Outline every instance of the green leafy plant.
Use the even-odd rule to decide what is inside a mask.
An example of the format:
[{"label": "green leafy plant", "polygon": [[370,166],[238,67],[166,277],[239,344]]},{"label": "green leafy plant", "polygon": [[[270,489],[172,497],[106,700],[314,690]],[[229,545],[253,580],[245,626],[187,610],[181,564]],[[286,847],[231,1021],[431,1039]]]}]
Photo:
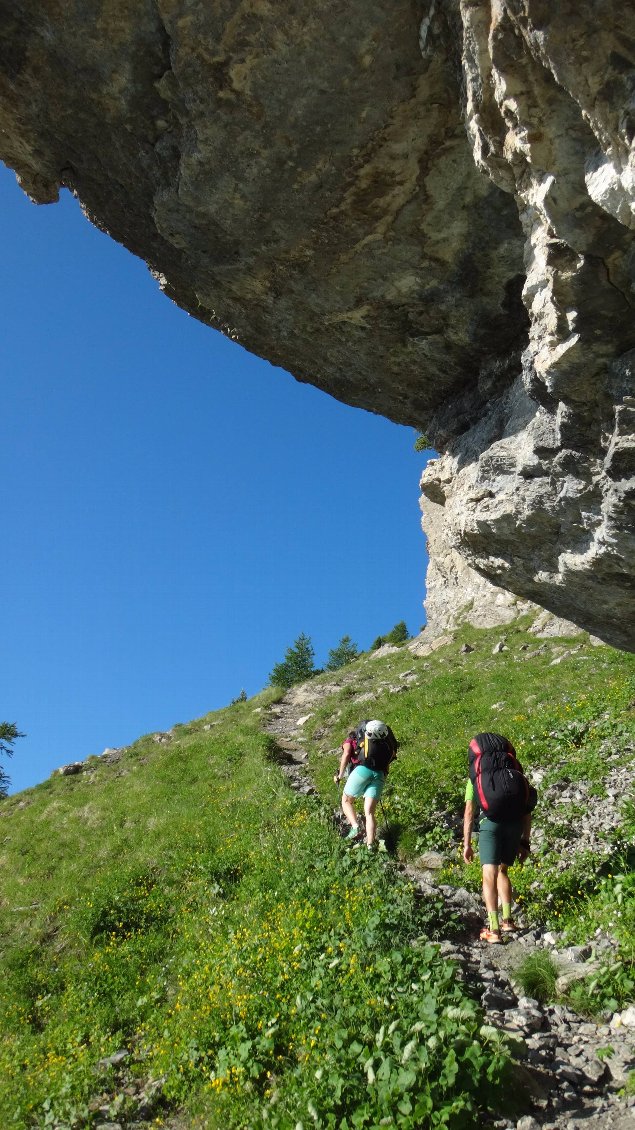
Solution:
[{"label": "green leafy plant", "polygon": [[631,945],[630,952],[621,952],[616,954],[608,961],[601,964],[599,970],[583,981],[575,984],[568,993],[568,1000],[581,1014],[594,1017],[605,1017],[631,1003],[635,994],[635,954]]},{"label": "green leafy plant", "polygon": [[629,1071],[626,1077],[626,1082],[624,1087],[620,1093],[627,1097],[635,1096],[635,1071]]}]

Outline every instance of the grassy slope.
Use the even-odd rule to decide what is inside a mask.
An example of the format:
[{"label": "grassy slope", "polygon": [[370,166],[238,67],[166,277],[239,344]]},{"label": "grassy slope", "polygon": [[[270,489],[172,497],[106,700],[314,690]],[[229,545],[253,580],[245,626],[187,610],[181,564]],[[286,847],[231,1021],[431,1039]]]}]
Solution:
[{"label": "grassy slope", "polygon": [[[317,709],[303,729],[311,740],[313,770],[322,793],[335,799],[330,748],[337,745],[343,733],[369,712],[388,720],[403,743],[384,800],[396,853],[408,858],[429,847],[449,852],[444,879],[478,887],[480,875],[477,863],[466,869],[460,861],[460,835],[456,829],[466,777],[466,746],[473,734],[490,729],[509,735],[527,772],[542,771],[541,791],[558,779],[588,782],[596,805],[606,796],[607,750],[620,753],[635,775],[635,657],[590,642],[586,633],[568,639],[536,640],[529,616],[502,630],[463,629],[451,644],[422,660],[404,649],[383,660],[368,659],[340,673],[342,688]],[[567,931],[572,940],[587,940],[598,926],[619,937],[627,963],[635,960],[635,878],[634,874],[635,792],[623,798],[623,826],[606,841],[604,859],[580,857],[563,875],[550,866],[567,840],[570,853],[577,851],[566,822],[589,819],[584,807],[563,817],[539,805],[534,822],[546,828],[548,847],[514,874],[514,885],[531,920]],[[402,685],[405,672],[412,672],[418,681],[396,694],[391,688]],[[371,688],[378,692],[371,701],[355,702]],[[627,903],[614,922],[615,898]],[[626,981],[623,993],[632,1000],[635,985]],[[496,655],[493,648],[504,638],[506,649]],[[613,881],[617,875],[620,888],[615,896]],[[465,642],[476,650],[462,654]]]},{"label": "grassy slope", "polygon": [[[524,764],[593,779],[601,796],[603,765],[597,754],[608,735],[632,748],[635,661],[577,636],[578,652],[553,667],[553,657],[569,643],[554,641],[528,660],[538,643],[520,624],[506,631],[508,651],[491,654],[501,632],[464,632],[476,651],[461,655],[462,638],[424,660],[405,650],[381,660],[366,656],[337,675],[340,684],[307,722],[312,768],[326,806],[291,797],[258,726],[271,692],[180,728],[169,747],[142,738],[112,767],[94,759],[80,777],[54,778],[5,802],[0,809],[3,876],[2,921],[4,1036],[0,1052],[0,1124],[10,1126],[88,1126],[139,1108],[139,1089],[147,1096],[146,1115],[163,1119],[161,1103],[188,1107],[187,1125],[234,1126],[374,1126],[390,1111],[398,1127],[432,1125],[443,1116],[455,1125],[477,1125],[476,1100],[487,1070],[496,1080],[503,1064],[479,1036],[479,1013],[422,938],[434,932],[435,908],[420,908],[389,865],[345,851],[331,832],[327,813],[335,800],[332,748],[370,706],[355,699],[372,692],[371,713],[388,719],[403,743],[387,803],[399,854],[448,844],[448,823],[438,813],[460,811],[467,739],[480,729],[501,729],[512,737]],[[633,904],[625,846],[617,844],[607,858],[605,879],[587,884],[570,925],[602,921],[614,896],[608,869],[621,859],[626,888],[623,953]],[[518,877],[526,899],[542,902],[549,879],[542,860]],[[404,671],[414,671],[417,681],[394,693]],[[566,918],[566,890],[550,905]],[[119,1050],[129,1054],[119,1065],[106,1062]]]}]

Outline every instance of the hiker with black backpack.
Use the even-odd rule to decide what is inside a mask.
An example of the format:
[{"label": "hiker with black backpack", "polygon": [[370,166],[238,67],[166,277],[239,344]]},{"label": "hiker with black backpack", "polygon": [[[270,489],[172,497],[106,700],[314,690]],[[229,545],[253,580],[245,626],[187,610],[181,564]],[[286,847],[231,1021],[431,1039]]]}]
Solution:
[{"label": "hiker with black backpack", "polygon": [[[376,826],[375,811],[382,794],[389,768],[397,753],[398,743],[390,727],[379,719],[362,722],[355,735],[356,745],[355,752],[359,762],[353,769],[345,783],[342,798],[342,810],[351,827],[346,839],[350,841],[359,841],[360,832],[355,805],[355,799],[363,795],[366,833],[366,846],[370,852],[376,847]],[[341,779],[341,765],[336,780]],[[346,756],[343,752],[342,763]]]},{"label": "hiker with black backpack", "polygon": [[[537,802],[537,792],[528,782],[509,739],[497,733],[481,733],[469,743],[469,777],[465,795],[463,856],[466,863],[472,862],[474,855],[471,840],[474,831],[479,837],[479,858],[482,868],[482,890],[488,921],[480,933],[480,939],[490,944],[501,943],[501,933],[510,933],[516,928],[511,915],[512,888],[507,869],[517,860],[522,864],[529,854],[532,814]],[[499,899],[503,912],[499,918]]]}]

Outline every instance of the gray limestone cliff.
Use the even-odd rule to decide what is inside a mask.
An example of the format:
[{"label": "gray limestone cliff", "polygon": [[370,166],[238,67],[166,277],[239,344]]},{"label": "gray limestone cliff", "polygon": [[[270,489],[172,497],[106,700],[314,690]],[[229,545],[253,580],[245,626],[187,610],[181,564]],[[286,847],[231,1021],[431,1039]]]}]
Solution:
[{"label": "gray limestone cliff", "polygon": [[167,295],[196,317],[340,399],[425,431],[441,456],[424,474],[421,490],[441,518],[443,544],[487,580],[581,625],[618,647],[635,648],[634,428],[635,406],[633,75],[635,16],[632,4],[592,0],[369,0],[349,5],[303,0],[221,0],[208,6],[188,0],[82,0],[15,0],[0,10],[0,155],[35,202],[53,203],[64,186],[77,195],[90,219],[146,261]]},{"label": "gray limestone cliff", "polygon": [[422,491],[432,504],[443,507],[443,542],[487,578],[585,627],[621,647],[634,648],[635,601],[634,586],[635,364],[633,302],[633,230],[635,222],[633,34],[635,15],[632,5],[526,2],[461,4],[466,127],[477,166],[515,200],[524,236],[525,279],[522,300],[531,320],[521,365],[511,379],[447,446],[447,452],[423,476]]}]

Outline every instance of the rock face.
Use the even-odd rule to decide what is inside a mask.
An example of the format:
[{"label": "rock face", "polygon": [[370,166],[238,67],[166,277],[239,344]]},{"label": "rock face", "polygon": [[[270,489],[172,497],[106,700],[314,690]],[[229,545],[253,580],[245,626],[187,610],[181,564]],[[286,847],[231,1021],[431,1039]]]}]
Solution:
[{"label": "rock face", "polygon": [[454,435],[444,456],[425,471],[422,483],[423,495],[443,510],[442,541],[487,578],[585,627],[618,647],[634,647],[635,602],[632,571],[635,470],[635,367],[633,299],[634,172],[629,94],[633,83],[632,57],[634,14],[610,3],[603,6],[601,26],[593,4],[565,3],[554,5],[527,0],[523,3],[462,3],[466,123],[477,166],[515,199],[525,235],[526,278],[522,296],[531,321],[521,371],[458,437]]},{"label": "rock face", "polygon": [[[533,613],[533,625],[531,629],[537,636],[574,636],[581,630],[574,622],[551,614],[543,610],[534,602],[515,595],[510,591],[494,584],[470,565],[448,537],[446,510],[436,491],[431,490],[432,498],[425,495],[421,499],[423,515],[422,525],[428,541],[429,561],[426,579],[426,627],[420,639],[422,648],[428,648],[434,640],[466,623],[478,628],[485,628],[507,625],[526,613]],[[438,461],[429,465],[422,485],[427,489],[438,465]]]},{"label": "rock face", "polygon": [[86,0],[80,5],[18,0],[0,21],[0,153],[34,201],[53,202],[64,185],[76,194],[91,220],[146,260],[166,293],[191,314],[337,398],[424,430],[442,456],[424,475],[423,494],[442,510],[443,542],[488,580],[567,617],[620,647],[635,648],[633,497],[635,399],[632,246],[634,184],[631,121],[633,9],[618,2],[521,0],[374,0],[347,6],[303,0],[222,0],[210,6],[183,0]]},{"label": "rock face", "polygon": [[422,496],[423,527],[427,538],[429,559],[426,581],[426,626],[422,638],[427,641],[455,628],[465,621],[476,627],[486,628],[510,623],[525,611],[534,610],[536,606],[532,602],[520,600],[510,592],[494,585],[469,565],[459,551],[451,545],[446,534],[445,519],[445,507],[442,502]]}]

